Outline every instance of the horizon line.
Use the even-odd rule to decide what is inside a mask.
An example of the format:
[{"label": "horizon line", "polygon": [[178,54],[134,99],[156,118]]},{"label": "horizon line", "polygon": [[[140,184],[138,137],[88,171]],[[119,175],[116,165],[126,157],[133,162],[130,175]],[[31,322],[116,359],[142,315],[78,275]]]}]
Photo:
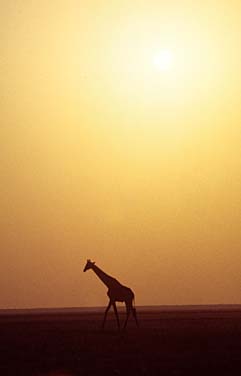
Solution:
[{"label": "horizon line", "polygon": [[[105,309],[105,306],[76,306],[68,307],[61,306],[57,307],[32,307],[10,308],[0,308],[0,314],[8,312],[20,312],[53,311],[90,311],[102,309]],[[156,309],[161,308],[165,309],[184,308],[204,308],[202,309],[209,308],[214,308],[223,307],[230,308],[237,308],[241,309],[241,303],[227,303],[229,304],[223,303],[213,303],[209,304],[166,304],[140,305],[136,305],[137,308],[142,309]]]}]

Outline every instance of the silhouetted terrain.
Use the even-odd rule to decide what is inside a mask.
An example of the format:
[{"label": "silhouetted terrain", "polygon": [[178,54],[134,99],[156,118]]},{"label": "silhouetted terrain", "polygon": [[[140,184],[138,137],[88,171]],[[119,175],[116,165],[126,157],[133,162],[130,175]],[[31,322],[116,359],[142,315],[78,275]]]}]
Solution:
[{"label": "silhouetted terrain", "polygon": [[[137,329],[133,320],[129,322],[126,330],[118,332],[113,312],[109,315],[104,332],[100,329],[104,310],[41,310],[16,312],[11,315],[9,311],[1,312],[0,317],[0,331],[1,335],[0,344],[0,375],[31,375],[35,376],[54,375],[162,375],[241,375],[241,307],[224,307],[220,306],[203,309],[199,307],[157,308],[137,308],[141,327]],[[124,321],[124,311],[122,311],[120,320]]]}]

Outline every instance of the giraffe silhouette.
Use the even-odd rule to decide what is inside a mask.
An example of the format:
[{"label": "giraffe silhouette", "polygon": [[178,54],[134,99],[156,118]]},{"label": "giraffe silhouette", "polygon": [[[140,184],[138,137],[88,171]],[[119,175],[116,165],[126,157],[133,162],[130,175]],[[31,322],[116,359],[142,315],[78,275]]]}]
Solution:
[{"label": "giraffe silhouette", "polygon": [[134,295],[133,291],[129,288],[123,285],[114,278],[110,276],[103,271],[95,265],[95,262],[90,262],[92,261],[88,259],[83,271],[85,272],[90,269],[92,269],[102,282],[106,285],[108,289],[107,294],[109,298],[109,303],[105,311],[102,326],[104,328],[107,316],[109,309],[113,306],[114,311],[116,318],[118,327],[120,330],[120,322],[118,313],[116,305],[116,302],[124,302],[126,306],[126,317],[123,328],[125,328],[127,324],[130,313],[131,311],[134,317],[137,327],[139,327],[135,308],[133,304],[134,300]]}]

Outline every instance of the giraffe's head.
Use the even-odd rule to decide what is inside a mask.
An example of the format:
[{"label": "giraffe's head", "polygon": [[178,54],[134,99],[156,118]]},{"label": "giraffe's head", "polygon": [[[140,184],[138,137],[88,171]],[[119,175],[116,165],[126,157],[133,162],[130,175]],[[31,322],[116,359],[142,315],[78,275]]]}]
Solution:
[{"label": "giraffe's head", "polygon": [[85,272],[90,269],[92,268],[95,263],[96,262],[91,262],[91,260],[87,260],[87,262],[83,271],[84,272]]}]

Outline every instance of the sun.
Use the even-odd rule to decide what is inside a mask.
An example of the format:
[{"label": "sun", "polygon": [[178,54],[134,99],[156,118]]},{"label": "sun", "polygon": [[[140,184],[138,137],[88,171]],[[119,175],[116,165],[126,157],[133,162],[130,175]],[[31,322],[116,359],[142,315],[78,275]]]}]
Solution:
[{"label": "sun", "polygon": [[173,57],[174,59],[173,53],[171,50],[167,49],[163,49],[159,51],[153,56],[153,64],[157,70],[162,71],[167,71],[171,69],[173,65]]}]

